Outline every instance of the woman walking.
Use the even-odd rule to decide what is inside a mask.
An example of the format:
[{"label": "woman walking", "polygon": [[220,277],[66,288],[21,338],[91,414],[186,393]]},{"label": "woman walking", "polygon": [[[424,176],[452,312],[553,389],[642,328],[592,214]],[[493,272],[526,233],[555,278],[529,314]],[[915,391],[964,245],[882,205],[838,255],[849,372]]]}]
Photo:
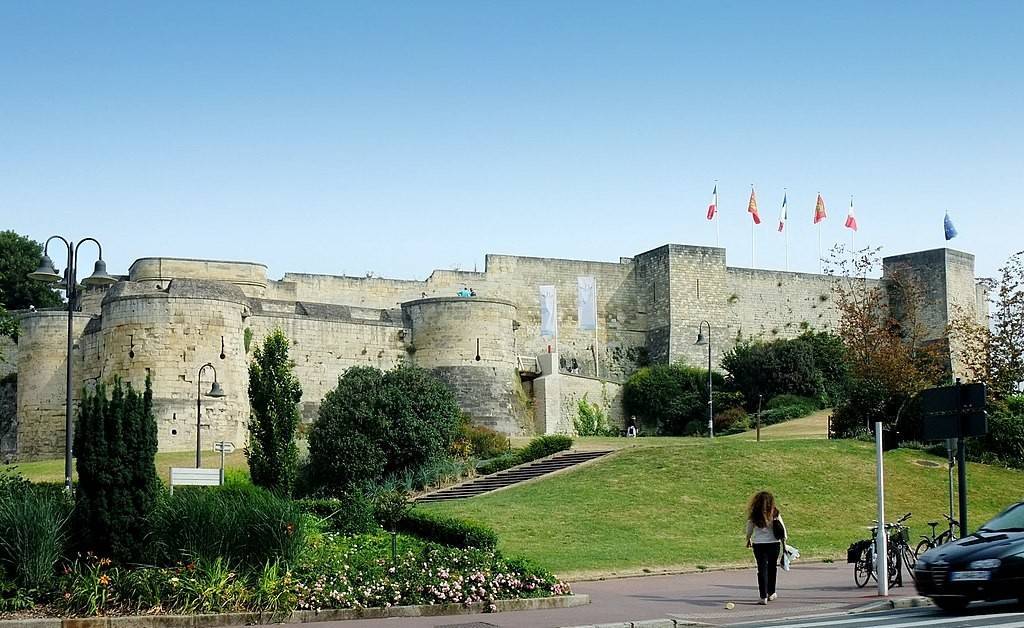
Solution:
[{"label": "woman walking", "polygon": [[777,566],[780,553],[780,544],[785,542],[786,531],[772,493],[765,491],[756,493],[751,499],[748,508],[748,518],[746,524],[746,543],[748,548],[752,547],[757,566],[757,576],[760,599],[760,604],[764,605],[777,598],[776,587]]}]

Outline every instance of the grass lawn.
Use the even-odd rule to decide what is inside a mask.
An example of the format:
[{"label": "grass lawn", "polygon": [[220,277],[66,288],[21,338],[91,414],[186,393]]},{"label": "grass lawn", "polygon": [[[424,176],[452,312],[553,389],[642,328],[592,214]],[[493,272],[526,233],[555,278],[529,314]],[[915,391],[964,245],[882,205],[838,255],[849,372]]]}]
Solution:
[{"label": "grass lawn", "polygon": [[[756,490],[767,489],[775,492],[794,543],[806,558],[843,558],[850,542],[867,536],[866,527],[875,516],[874,446],[864,442],[795,439],[755,442],[745,439],[667,439],[662,447],[655,438],[636,439],[637,446],[625,448],[603,461],[541,481],[463,501],[418,506],[474,519],[491,525],[498,532],[503,551],[526,556],[566,577],[751,563],[750,552],[744,546],[745,507],[748,499]],[[927,531],[926,521],[940,519],[948,504],[944,461],[915,450],[898,450],[885,454],[887,519],[912,511],[911,532],[914,537]],[[972,526],[977,527],[1004,506],[1024,498],[1024,473],[970,463],[968,470]]]},{"label": "grass lawn", "polygon": [[[64,482],[64,458],[56,459],[17,463],[9,466],[16,468],[25,477],[34,482]],[[155,462],[158,474],[164,482],[169,482],[169,467],[195,467],[195,451],[188,452],[175,452],[157,453]],[[248,473],[247,461],[242,449],[238,449],[225,457],[225,468],[228,473],[233,471]],[[220,454],[212,451],[204,451],[202,455],[203,468],[220,468]]]}]

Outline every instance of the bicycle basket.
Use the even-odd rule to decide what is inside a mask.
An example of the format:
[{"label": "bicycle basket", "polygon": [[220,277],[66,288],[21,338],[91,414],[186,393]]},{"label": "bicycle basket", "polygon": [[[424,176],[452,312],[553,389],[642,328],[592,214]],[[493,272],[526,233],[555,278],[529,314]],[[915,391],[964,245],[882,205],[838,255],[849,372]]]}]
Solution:
[{"label": "bicycle basket", "polygon": [[905,543],[909,544],[910,537],[909,532],[909,528],[903,527],[891,535],[890,538],[894,541],[901,541]]},{"label": "bicycle basket", "polygon": [[865,549],[871,545],[872,541],[870,540],[864,540],[853,543],[849,546],[847,556],[847,563],[856,563],[860,558]]}]

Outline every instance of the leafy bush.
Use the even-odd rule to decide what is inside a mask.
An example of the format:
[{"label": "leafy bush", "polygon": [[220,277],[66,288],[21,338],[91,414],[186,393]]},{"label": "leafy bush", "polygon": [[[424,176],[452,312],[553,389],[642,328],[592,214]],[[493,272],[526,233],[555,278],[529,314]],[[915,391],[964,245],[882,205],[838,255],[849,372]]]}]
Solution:
[{"label": "leafy bush", "polygon": [[800,406],[807,410],[807,415],[822,408],[818,399],[790,394],[782,394],[769,399],[765,406],[766,409],[775,409],[787,406]]},{"label": "leafy bush", "polygon": [[470,425],[466,428],[466,436],[470,443],[471,455],[481,459],[486,459],[499,456],[509,451],[509,443],[508,438],[505,434],[484,426]]},{"label": "leafy bush", "polygon": [[739,433],[750,429],[750,419],[746,411],[741,407],[734,406],[715,414],[714,419],[715,433],[721,435]]},{"label": "leafy bush", "polygon": [[972,460],[1024,469],[1024,395],[1009,396],[1003,401],[990,404],[988,416],[989,433],[984,436],[967,440],[968,446],[968,454]]},{"label": "leafy bush", "polygon": [[851,380],[847,385],[843,402],[835,406],[830,422],[830,438],[850,438],[869,432],[876,421],[887,423],[896,415],[895,401],[890,394],[889,388],[882,382],[872,378],[863,377]]},{"label": "leafy bush", "polygon": [[80,403],[74,437],[74,447],[78,480],[73,519],[73,531],[78,547],[125,562],[141,562],[148,558],[146,537],[149,530],[150,515],[156,503],[159,487],[155,464],[157,445],[157,430],[153,409],[151,380],[147,375],[144,392],[140,394],[129,384],[124,388],[120,379],[115,379],[109,401],[106,396],[106,387],[100,383],[92,393],[86,391]]},{"label": "leafy bush", "polygon": [[29,487],[19,486],[12,490],[9,484],[8,489],[0,494],[0,581],[4,570],[19,585],[27,589],[44,590],[55,580],[55,564],[65,555],[68,540],[71,503],[63,494],[46,491],[36,491]]},{"label": "leafy bush", "polygon": [[577,414],[574,418],[574,428],[578,436],[619,436],[619,430],[610,426],[606,412],[596,403],[589,402],[585,393],[583,397],[577,402]]},{"label": "leafy bush", "polygon": [[487,475],[501,471],[522,464],[519,451],[507,454],[479,463],[476,469],[477,473],[481,475]]},{"label": "leafy bush", "polygon": [[754,340],[739,343],[723,356],[722,364],[736,388],[745,394],[748,409],[755,407],[759,395],[766,399],[783,394],[791,394],[832,401],[839,397],[847,378],[847,369],[841,340],[836,334],[807,332],[794,339],[779,339],[768,342]]},{"label": "leafy bush", "polygon": [[497,546],[498,538],[496,533],[484,524],[420,510],[414,510],[407,513],[397,524],[397,530],[431,541],[454,547],[488,549],[493,549]]},{"label": "leafy bush", "polygon": [[221,559],[230,563],[253,567],[279,560],[288,565],[297,559],[305,543],[305,522],[299,505],[278,497],[266,490],[255,486],[232,486],[211,488],[181,489],[163,499],[154,513],[154,541],[163,559],[169,563],[184,560],[212,562]]},{"label": "leafy bush", "polygon": [[303,512],[316,517],[326,523],[332,531],[341,534],[348,535],[368,533],[376,530],[380,527],[374,517],[374,509],[372,501],[363,491],[354,490],[349,492],[340,498],[309,498],[296,500],[296,504]]},{"label": "leafy bush", "polygon": [[352,367],[339,378],[338,386],[325,396],[309,439],[312,476],[326,491],[337,491],[353,485],[376,480],[410,469],[419,469],[428,461],[445,455],[458,435],[460,412],[452,392],[445,384],[424,369],[403,366],[384,373],[372,367]]},{"label": "leafy bush", "polygon": [[[703,421],[706,430],[707,416],[707,370],[689,367],[681,364],[657,365],[641,368],[631,375],[625,384],[623,400],[627,415],[635,415],[646,428],[662,435],[682,435],[690,432],[690,423]],[[713,390],[724,390],[725,381],[720,373],[712,373]],[[698,426],[694,431],[700,431]]]},{"label": "leafy bush", "polygon": [[557,435],[544,435],[533,438],[519,453],[520,460],[524,463],[546,457],[571,448],[573,441],[572,437],[565,435],[555,434]]},{"label": "leafy bush", "polygon": [[256,348],[249,370],[248,392],[251,406],[251,416],[248,424],[249,440],[245,451],[253,483],[282,495],[290,495],[295,485],[298,465],[298,451],[295,441],[296,432],[300,421],[299,403],[302,396],[301,385],[292,372],[293,366],[288,354],[289,342],[282,331],[276,330],[265,338],[262,346]]}]

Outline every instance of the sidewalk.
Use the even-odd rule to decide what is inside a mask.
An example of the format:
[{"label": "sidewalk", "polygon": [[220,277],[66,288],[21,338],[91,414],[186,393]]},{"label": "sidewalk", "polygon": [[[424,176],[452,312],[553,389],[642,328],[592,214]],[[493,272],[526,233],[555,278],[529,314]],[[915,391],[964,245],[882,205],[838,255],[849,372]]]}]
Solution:
[{"label": "sidewalk", "polygon": [[[747,569],[665,576],[654,576],[573,583],[573,592],[591,595],[591,605],[574,608],[441,617],[359,620],[318,624],[327,628],[430,628],[449,625],[483,624],[507,628],[550,628],[666,618],[683,619],[710,624],[721,624],[828,612],[853,608],[879,600],[876,587],[857,588],[854,583],[852,567],[844,563],[795,565],[790,572],[779,571],[778,599],[765,607],[759,606],[755,569]],[[908,576],[906,585],[890,591],[890,599],[915,596],[916,592]],[[735,609],[727,610],[725,604],[730,601],[735,603]]]}]

